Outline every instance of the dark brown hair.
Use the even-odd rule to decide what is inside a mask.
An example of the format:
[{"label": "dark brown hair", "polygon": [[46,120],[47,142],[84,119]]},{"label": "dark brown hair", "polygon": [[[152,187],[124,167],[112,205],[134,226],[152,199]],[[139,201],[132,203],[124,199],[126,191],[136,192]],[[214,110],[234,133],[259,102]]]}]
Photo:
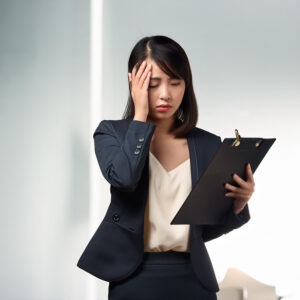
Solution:
[{"label": "dark brown hair", "polygon": [[[152,36],[142,38],[134,47],[130,55],[128,63],[128,72],[132,72],[133,67],[136,65],[139,67],[146,58],[150,58],[154,60],[161,70],[169,76],[173,78],[183,79],[185,82],[185,90],[182,102],[179,109],[181,109],[183,114],[183,121],[177,118],[172,129],[172,133],[177,137],[186,137],[189,132],[196,126],[198,117],[197,103],[193,87],[191,70],[188,58],[182,47],[172,39],[165,36]],[[134,104],[129,87],[129,95],[127,105],[123,117],[125,119],[134,117]]]}]

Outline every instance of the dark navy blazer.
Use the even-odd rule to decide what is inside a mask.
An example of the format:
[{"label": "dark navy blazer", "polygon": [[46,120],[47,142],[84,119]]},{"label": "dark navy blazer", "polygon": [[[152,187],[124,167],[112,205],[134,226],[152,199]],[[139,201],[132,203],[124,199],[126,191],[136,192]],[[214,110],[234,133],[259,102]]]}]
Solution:
[{"label": "dark navy blazer", "polygon": [[[103,220],[89,242],[79,260],[77,266],[101,279],[111,282],[125,279],[135,271],[142,261],[144,249],[143,235],[144,231],[144,214],[148,190],[148,163],[151,138],[155,129],[155,125],[148,123],[129,119],[116,121],[107,120],[101,121],[94,134],[95,150],[98,162],[103,175],[110,184],[111,202]],[[193,268],[202,285],[208,289],[215,292],[219,289],[211,262],[204,243],[241,226],[247,222],[250,217],[247,205],[240,215],[230,214],[223,225],[213,226],[190,225],[190,252]],[[192,187],[194,186],[208,165],[221,142],[220,137],[195,127],[187,137],[191,166]]]}]

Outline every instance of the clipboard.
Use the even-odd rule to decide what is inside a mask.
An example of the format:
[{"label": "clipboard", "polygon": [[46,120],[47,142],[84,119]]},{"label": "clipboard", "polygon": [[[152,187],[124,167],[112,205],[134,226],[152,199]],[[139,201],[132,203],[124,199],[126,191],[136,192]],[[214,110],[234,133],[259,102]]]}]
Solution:
[{"label": "clipboard", "polygon": [[236,138],[225,138],[209,165],[190,193],[170,224],[186,224],[215,225],[222,224],[232,208],[233,203],[233,199],[225,196],[226,190],[223,185],[226,183],[235,184],[231,176],[234,172],[245,180],[245,167],[247,163],[250,163],[253,174],[254,173],[273,144],[276,139],[274,138],[269,139],[261,138],[241,138],[237,130],[235,130]]}]

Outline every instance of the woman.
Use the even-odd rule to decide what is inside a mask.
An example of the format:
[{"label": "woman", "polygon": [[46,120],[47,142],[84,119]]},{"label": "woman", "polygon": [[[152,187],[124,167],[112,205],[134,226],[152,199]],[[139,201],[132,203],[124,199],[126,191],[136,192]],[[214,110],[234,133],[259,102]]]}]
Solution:
[{"label": "woman", "polygon": [[213,226],[191,225],[169,225],[172,219],[207,166],[221,143],[220,137],[196,127],[197,119],[197,105],[193,87],[191,70],[186,54],[179,44],[166,36],[154,36],[141,39],[134,47],[129,58],[128,73],[130,92],[123,120],[103,120],[94,132],[95,150],[101,171],[111,185],[111,202],[104,219],[87,246],[77,265],[97,277],[110,282],[109,287],[109,299],[147,300],[174,299],[215,299],[218,286],[212,266],[204,243],[245,224],[250,218],[247,204],[254,190],[254,180],[250,165],[246,165],[246,181],[235,174],[233,176],[236,186],[225,184],[224,194],[233,201],[232,210],[223,225]]}]

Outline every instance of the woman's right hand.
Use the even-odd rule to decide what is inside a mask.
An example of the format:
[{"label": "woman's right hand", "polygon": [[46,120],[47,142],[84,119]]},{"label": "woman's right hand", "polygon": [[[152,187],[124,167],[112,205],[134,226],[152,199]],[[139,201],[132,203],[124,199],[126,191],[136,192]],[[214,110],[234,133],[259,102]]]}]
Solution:
[{"label": "woman's right hand", "polygon": [[151,75],[151,71],[152,65],[148,63],[144,60],[137,71],[137,65],[134,66],[132,73],[128,73],[131,90],[131,95],[134,103],[135,111],[134,120],[146,121],[149,112],[148,95],[148,88],[150,80]]}]

